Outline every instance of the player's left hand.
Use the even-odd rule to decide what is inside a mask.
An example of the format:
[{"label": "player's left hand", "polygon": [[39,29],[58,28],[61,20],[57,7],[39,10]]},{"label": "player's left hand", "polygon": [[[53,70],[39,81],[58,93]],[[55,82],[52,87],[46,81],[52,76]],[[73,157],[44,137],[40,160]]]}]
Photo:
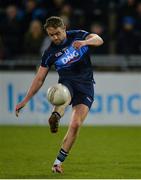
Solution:
[{"label": "player's left hand", "polygon": [[85,41],[74,41],[72,45],[75,49],[80,49],[81,47],[86,45]]}]

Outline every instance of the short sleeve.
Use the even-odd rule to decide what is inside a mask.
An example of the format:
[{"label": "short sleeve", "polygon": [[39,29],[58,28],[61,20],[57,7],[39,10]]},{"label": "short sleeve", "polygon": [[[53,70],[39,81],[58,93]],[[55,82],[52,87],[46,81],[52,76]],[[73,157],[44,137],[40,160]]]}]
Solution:
[{"label": "short sleeve", "polygon": [[84,30],[78,30],[76,33],[77,38],[81,38],[83,41],[90,33]]},{"label": "short sleeve", "polygon": [[41,66],[44,67],[50,68],[53,63],[52,58],[52,54],[51,54],[46,51],[45,51],[42,56],[41,62]]}]

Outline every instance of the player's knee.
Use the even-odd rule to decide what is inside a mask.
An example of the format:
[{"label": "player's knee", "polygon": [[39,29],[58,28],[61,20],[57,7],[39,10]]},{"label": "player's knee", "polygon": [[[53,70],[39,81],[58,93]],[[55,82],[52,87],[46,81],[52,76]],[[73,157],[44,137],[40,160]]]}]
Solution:
[{"label": "player's knee", "polygon": [[73,120],[70,125],[72,129],[76,130],[79,129],[80,125],[81,127],[81,120],[79,119],[75,119],[77,120]]}]

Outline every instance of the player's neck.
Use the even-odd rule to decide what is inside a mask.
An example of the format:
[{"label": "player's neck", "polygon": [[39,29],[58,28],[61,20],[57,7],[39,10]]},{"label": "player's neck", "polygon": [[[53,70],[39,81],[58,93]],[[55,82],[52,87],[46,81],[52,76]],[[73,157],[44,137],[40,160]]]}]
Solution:
[{"label": "player's neck", "polygon": [[65,37],[61,43],[61,45],[64,45],[66,43],[67,39],[67,37]]}]

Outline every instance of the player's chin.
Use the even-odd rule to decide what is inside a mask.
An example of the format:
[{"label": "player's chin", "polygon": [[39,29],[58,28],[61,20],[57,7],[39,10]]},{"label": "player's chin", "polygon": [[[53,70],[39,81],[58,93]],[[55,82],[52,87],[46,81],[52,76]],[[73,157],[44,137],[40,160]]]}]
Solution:
[{"label": "player's chin", "polygon": [[59,40],[57,40],[53,42],[57,45],[61,44],[61,41]]}]

